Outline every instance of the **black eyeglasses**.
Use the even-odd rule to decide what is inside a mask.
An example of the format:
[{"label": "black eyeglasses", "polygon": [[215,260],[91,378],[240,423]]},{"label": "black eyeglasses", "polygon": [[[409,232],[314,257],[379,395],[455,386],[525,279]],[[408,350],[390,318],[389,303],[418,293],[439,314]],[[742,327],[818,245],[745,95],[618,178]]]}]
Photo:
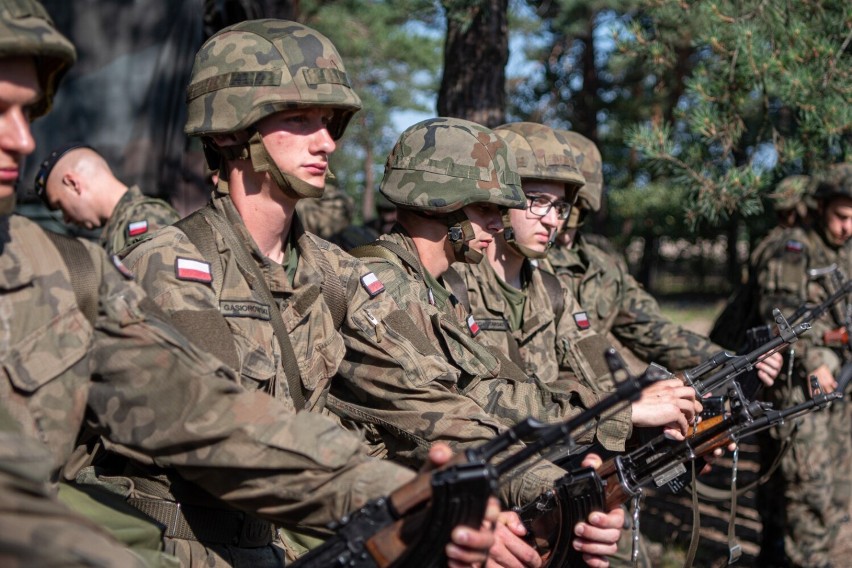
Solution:
[{"label": "black eyeglasses", "polygon": [[572,206],[569,202],[561,200],[550,201],[547,197],[540,195],[527,195],[528,205],[528,210],[534,215],[538,217],[544,217],[550,212],[552,208],[556,208],[558,220],[566,220],[570,214]]}]

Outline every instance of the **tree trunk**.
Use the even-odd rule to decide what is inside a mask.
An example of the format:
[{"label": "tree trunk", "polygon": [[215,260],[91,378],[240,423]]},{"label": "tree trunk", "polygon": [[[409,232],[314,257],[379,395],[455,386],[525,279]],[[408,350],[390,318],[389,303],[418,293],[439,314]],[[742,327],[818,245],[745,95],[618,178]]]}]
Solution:
[{"label": "tree trunk", "polygon": [[368,143],[364,145],[365,154],[364,163],[364,185],[362,197],[362,218],[364,222],[374,219],[376,215],[375,202],[375,178],[373,160],[374,154],[374,150],[372,145]]},{"label": "tree trunk", "polygon": [[507,12],[509,0],[442,0],[447,16],[447,31],[444,56],[444,70],[437,103],[437,111],[440,116],[463,118],[490,127],[495,127],[505,122],[505,69],[509,56]]}]

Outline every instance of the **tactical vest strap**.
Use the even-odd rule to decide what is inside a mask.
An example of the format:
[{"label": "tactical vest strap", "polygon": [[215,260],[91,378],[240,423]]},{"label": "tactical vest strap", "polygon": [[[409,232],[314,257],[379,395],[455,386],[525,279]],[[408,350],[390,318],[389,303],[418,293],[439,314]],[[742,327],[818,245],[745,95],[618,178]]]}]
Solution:
[{"label": "tactical vest strap", "polygon": [[307,260],[315,262],[323,273],[323,279],[321,287],[323,298],[331,314],[335,330],[340,330],[348,311],[347,294],[339,275],[334,270],[324,254],[315,252],[315,245],[307,234],[303,233],[301,239],[302,250]]},{"label": "tactical vest strap", "polygon": [[558,324],[564,312],[564,298],[561,284],[557,276],[543,270],[539,269],[538,272],[540,274],[544,287],[551,302],[551,306],[555,316],[555,322]]},{"label": "tactical vest strap", "polygon": [[98,315],[99,296],[99,281],[94,264],[85,246],[76,239],[48,231],[44,231],[59,252],[68,270],[72,287],[77,301],[78,307],[93,326]]},{"label": "tactical vest strap", "polygon": [[[220,260],[212,228],[217,229],[231,248],[240,268],[251,276],[253,290],[257,291],[270,308],[270,322],[281,350],[282,361],[290,395],[297,410],[306,409],[306,398],[302,389],[301,376],[293,347],[280,314],[280,310],[260,270],[242,241],[238,238],[230,224],[210,207],[206,207],[176,223],[196,246],[212,267],[218,265]],[[222,283],[222,275],[220,266],[218,276],[214,270],[214,282]]]},{"label": "tactical vest strap", "polygon": [[467,287],[460,274],[453,268],[450,267],[445,272],[442,277],[447,287],[460,302],[464,307],[467,313],[471,314],[471,307]]}]

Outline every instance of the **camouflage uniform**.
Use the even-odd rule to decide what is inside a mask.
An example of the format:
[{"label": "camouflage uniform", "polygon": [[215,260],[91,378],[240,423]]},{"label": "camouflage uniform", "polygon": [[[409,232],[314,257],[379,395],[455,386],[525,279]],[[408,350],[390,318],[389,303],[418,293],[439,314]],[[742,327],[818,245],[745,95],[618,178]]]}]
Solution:
[{"label": "camouflage uniform", "polygon": [[[685,369],[696,365],[722,348],[705,338],[674,324],[662,314],[658,303],[628,272],[626,264],[621,257],[592,244],[578,231],[571,247],[553,247],[543,267],[557,275],[570,290],[588,315],[592,328],[602,334],[610,333],[643,360],[656,362],[675,370]],[[581,217],[589,212],[600,210],[603,191],[602,158],[597,146],[589,139],[575,132],[559,131],[571,141],[579,167],[587,183],[578,191],[576,213],[572,215],[565,228],[577,228],[582,224]]]},{"label": "camouflage uniform", "polygon": [[[515,354],[516,363],[530,376],[555,389],[572,389],[578,381],[599,393],[610,389],[611,377],[602,354],[613,346],[594,330],[585,311],[563,284],[558,287],[562,297],[560,314],[555,313],[552,296],[542,280],[550,276],[541,272],[536,263],[527,261],[524,268],[524,288],[516,291],[524,297],[523,312],[519,327],[515,329],[505,316],[509,309],[503,287],[508,285],[501,281],[488,262],[456,267],[465,283],[472,313],[480,328],[479,340],[502,353]],[[607,426],[607,438],[620,439],[631,432],[629,408],[614,416]]]},{"label": "camouflage uniform", "polygon": [[[827,410],[809,414],[794,423],[795,434],[790,441],[791,447],[782,460],[781,468],[786,486],[784,492],[786,500],[785,553],[794,564],[802,566],[824,566],[829,564],[840,522],[847,520],[852,484],[852,440],[849,435],[850,405],[845,402],[834,402]],[[777,307],[788,315],[805,302],[818,303],[829,294],[823,282],[807,280],[806,270],[837,263],[847,277],[852,273],[852,240],[841,247],[830,245],[821,226],[807,228],[798,226],[769,236],[759,245],[760,255],[753,256],[755,263],[753,270],[759,292],[759,309],[763,317],[771,322],[771,309]],[[843,362],[850,360],[849,348],[832,348],[823,343],[824,332],[844,325],[844,309],[840,306],[812,323],[812,330],[795,344],[795,370],[793,376],[770,391],[770,397],[777,405],[788,406],[808,398],[807,375],[825,363],[836,377]],[[789,427],[779,433],[786,438],[791,434]]]},{"label": "camouflage uniform", "polygon": [[[398,224],[389,235],[384,235],[368,250],[356,251],[384,283],[388,292],[403,308],[416,328],[424,331],[427,337],[420,351],[442,353],[462,372],[453,389],[473,400],[490,415],[509,426],[528,416],[553,422],[566,419],[597,400],[596,394],[578,384],[562,392],[549,390],[537,377],[527,377],[500,352],[486,349],[472,338],[479,327],[444,285],[423,268],[413,241]],[[476,257],[466,246],[468,236],[467,219],[463,211],[464,203],[487,203],[516,207],[522,203],[519,191],[500,179],[514,172],[511,158],[492,131],[466,121],[437,118],[415,125],[403,133],[388,159],[380,191],[400,208],[433,213],[446,224],[456,260]],[[607,427],[589,431],[586,441],[594,434],[610,447],[620,447],[624,439],[610,437]],[[509,190],[490,186],[496,179],[509,185]]]},{"label": "camouflage uniform", "polygon": [[[474,401],[490,415],[505,425],[510,426],[529,416],[551,423],[566,420],[599,400],[599,395],[593,390],[575,382],[549,387],[536,375],[527,376],[498,349],[491,349],[473,339],[471,329],[478,329],[478,321],[468,321],[468,313],[441,283],[427,274],[420,266],[413,267],[404,262],[375,257],[364,257],[365,262],[386,285],[387,292],[406,310],[416,326],[426,332],[431,348],[425,352],[440,352],[461,371],[461,376],[455,389]],[[612,418],[600,422],[576,440],[580,443],[590,443],[595,439],[609,450],[622,451],[630,432],[629,409]],[[411,240],[398,225],[391,234],[380,237],[379,241],[395,243],[416,256],[417,252]]]},{"label": "camouflage uniform", "polygon": [[118,202],[109,219],[104,226],[99,242],[110,255],[117,253],[126,247],[133,244],[158,229],[172,224],[180,219],[179,214],[165,201],[144,195],[138,186],[134,185],[129,188]]},{"label": "camouflage uniform", "polygon": [[[36,439],[44,446],[45,474],[29,471],[36,483],[45,478],[55,483],[71,456],[85,419],[95,433],[103,435],[111,450],[143,465],[168,467],[235,508],[261,515],[273,522],[327,535],[327,524],[414,476],[409,470],[368,459],[358,438],[343,432],[327,419],[311,413],[294,414],[264,394],[245,391],[236,384],[236,375],[216,359],[196,349],[166,321],[123,266],[109,260],[102,250],[87,242],[59,239],[55,241],[75,253],[71,273],[53,240],[34,223],[9,213],[14,207],[14,194],[0,202],[0,391],[0,405],[27,439]],[[86,537],[80,534],[86,526],[36,488],[14,504],[14,511],[1,508],[2,536],[16,545],[2,550],[3,560],[28,562],[35,555],[79,565],[97,557],[87,555],[86,548],[102,546],[105,555],[112,545],[93,531]],[[28,108],[30,119],[47,112],[59,78],[76,57],[73,47],[56,31],[42,5],[32,0],[0,1],[0,59],[19,56],[36,58],[42,97]],[[33,457],[25,441],[20,447],[4,444],[3,471],[12,472],[11,491],[19,494],[20,464]],[[75,532],[55,534],[70,518],[78,526]],[[115,560],[133,566],[133,559],[116,552]],[[52,529],[48,534],[29,520],[36,516],[40,525]],[[3,473],[3,491],[10,487]]]},{"label": "camouflage uniform", "polygon": [[[455,381],[456,372],[440,355],[420,354],[407,336],[384,330],[401,310],[362,263],[324,240],[305,232],[294,212],[281,264],[266,257],[257,246],[231,196],[227,177],[231,169],[228,161],[211,204],[174,226],[165,228],[128,251],[126,259],[153,300],[168,313],[191,340],[207,351],[233,360],[245,388],[266,391],[291,409],[323,413],[331,380],[367,391],[389,382],[394,387],[382,388],[375,412],[387,413],[387,426],[394,439],[388,443],[390,457],[414,464],[422,463],[433,440],[472,446],[492,439],[501,429],[470,401],[449,391],[444,385]],[[280,170],[255,133],[245,146],[214,147],[207,134],[242,131],[270,113],[295,107],[329,107],[335,112],[327,128],[336,139],[360,102],[349,86],[332,43],[314,31],[293,22],[262,20],[242,23],[219,32],[200,49],[188,91],[190,100],[187,133],[203,136],[209,155],[216,151],[222,159],[248,158],[254,170],[268,172],[277,188],[293,199],[319,196],[322,190]],[[151,501],[175,499],[201,506],[196,495],[186,495],[168,471],[147,471],[134,476],[135,486],[157,487],[157,491],[144,490]],[[255,73],[257,66],[288,78],[290,88],[232,81],[238,75]],[[215,558],[219,551],[199,537],[200,543],[187,539],[169,544],[181,547],[181,558]],[[413,412],[409,390],[424,384],[434,384],[432,414],[424,417],[422,405]],[[515,483],[506,490],[524,492],[527,501],[552,485],[553,477],[530,487]],[[287,342],[292,348],[297,370],[292,376],[287,368]],[[286,332],[285,341],[274,332],[276,309]],[[215,514],[223,518],[230,513],[220,509]],[[198,222],[207,237],[200,237]],[[267,287],[273,299],[265,300]],[[247,551],[228,551],[246,556]],[[256,58],[260,51],[270,57]]]},{"label": "camouflage uniform", "polygon": [[0,220],[0,236],[5,244],[0,259],[0,324],[7,330],[0,351],[5,380],[0,381],[0,399],[27,435],[42,440],[51,453],[53,481],[72,452],[85,412],[115,451],[139,463],[168,467],[237,508],[253,511],[281,524],[323,534],[326,525],[371,498],[386,493],[388,486],[410,479],[411,473],[388,463],[368,461],[358,439],[344,433],[327,420],[311,413],[293,414],[261,393],[247,392],[237,386],[234,374],[208,355],[202,354],[149,310],[145,293],[121,274],[98,248],[85,244],[99,283],[98,315],[93,327],[80,310],[62,258],[39,227],[16,215]]},{"label": "camouflage uniform", "polygon": [[562,247],[551,249],[548,260],[553,271],[572,292],[588,315],[591,327],[600,333],[610,333],[624,345],[644,360],[656,362],[673,370],[685,369],[696,365],[722,349],[704,337],[673,323],[662,314],[658,303],[627,271],[623,263],[615,256],[587,242],[582,235],[578,235],[575,245],[569,250]]}]

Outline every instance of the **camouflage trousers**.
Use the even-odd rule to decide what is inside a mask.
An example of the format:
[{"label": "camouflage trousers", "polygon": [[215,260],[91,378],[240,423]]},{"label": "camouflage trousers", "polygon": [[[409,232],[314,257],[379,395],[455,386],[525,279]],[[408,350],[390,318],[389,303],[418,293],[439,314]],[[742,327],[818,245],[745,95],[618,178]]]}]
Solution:
[{"label": "camouflage trousers", "polygon": [[[850,403],[836,401],[828,408],[807,415],[798,420],[789,451],[782,460],[781,466],[786,504],[784,546],[787,557],[794,566],[821,567],[830,565],[830,558],[841,523],[847,522],[852,490],[852,436],[850,432]],[[803,398],[799,392],[794,398]]]}]

